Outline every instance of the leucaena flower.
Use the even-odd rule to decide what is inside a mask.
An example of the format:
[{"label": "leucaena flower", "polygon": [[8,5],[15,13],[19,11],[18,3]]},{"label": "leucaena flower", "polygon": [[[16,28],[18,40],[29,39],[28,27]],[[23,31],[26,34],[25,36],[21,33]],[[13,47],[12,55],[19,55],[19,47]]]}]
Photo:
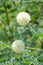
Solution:
[{"label": "leucaena flower", "polygon": [[25,46],[23,41],[21,40],[17,40],[13,42],[12,45],[12,50],[16,53],[23,53],[25,49]]},{"label": "leucaena flower", "polygon": [[30,15],[26,12],[21,12],[17,15],[16,20],[17,18],[17,23],[22,26],[24,26],[28,24],[31,20],[31,19]]}]

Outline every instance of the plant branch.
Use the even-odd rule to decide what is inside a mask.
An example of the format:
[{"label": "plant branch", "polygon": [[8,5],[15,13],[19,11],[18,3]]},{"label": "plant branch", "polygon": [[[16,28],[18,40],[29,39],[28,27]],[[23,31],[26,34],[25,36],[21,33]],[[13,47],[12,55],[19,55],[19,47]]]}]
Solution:
[{"label": "plant branch", "polygon": [[30,31],[31,29],[33,33],[36,34],[38,33],[32,28],[30,24],[28,25],[30,29]]},{"label": "plant branch", "polygon": [[43,52],[43,49],[38,48],[26,47],[26,49],[30,50],[34,50],[41,51]]},{"label": "plant branch", "polygon": [[6,5],[7,4],[3,3],[6,14],[7,22],[8,26],[9,24],[9,19],[7,10]]}]

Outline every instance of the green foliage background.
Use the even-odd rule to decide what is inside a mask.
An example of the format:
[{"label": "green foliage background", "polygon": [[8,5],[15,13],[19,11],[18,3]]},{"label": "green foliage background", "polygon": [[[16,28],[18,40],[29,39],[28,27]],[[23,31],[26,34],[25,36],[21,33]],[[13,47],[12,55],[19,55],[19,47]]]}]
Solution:
[{"label": "green foliage background", "polygon": [[[13,0],[0,0],[0,65],[43,65],[43,0],[19,0],[17,1]],[[25,43],[26,49],[24,54],[23,55],[21,54],[17,54],[12,51],[11,46],[11,45],[14,40],[18,40],[16,39],[20,39],[24,41]],[[23,27],[19,25],[18,24],[16,20],[16,17],[19,12],[25,12],[29,13],[31,17],[31,21],[30,24],[29,24],[24,27]],[[32,29],[34,29],[35,30],[37,34],[34,33]],[[31,29],[30,27],[29,29],[29,25],[33,28]]]}]

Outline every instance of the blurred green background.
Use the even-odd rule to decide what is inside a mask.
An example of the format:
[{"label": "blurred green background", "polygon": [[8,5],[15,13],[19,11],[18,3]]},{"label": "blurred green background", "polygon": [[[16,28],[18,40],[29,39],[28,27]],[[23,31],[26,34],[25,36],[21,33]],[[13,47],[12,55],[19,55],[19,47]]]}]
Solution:
[{"label": "blurred green background", "polygon": [[[0,0],[0,65],[43,65],[43,0]],[[31,19],[30,24],[31,22],[30,26],[38,33],[36,34],[31,30],[33,29],[30,29],[28,25],[29,25],[29,24],[24,27],[21,26],[17,23],[16,18],[16,17],[19,12],[25,12],[29,13],[31,17]],[[22,54],[24,55],[14,53],[11,48],[11,45],[13,41],[18,40],[16,39],[20,39],[24,41],[25,43],[26,48],[27,46],[30,48],[27,48],[25,54]]]}]

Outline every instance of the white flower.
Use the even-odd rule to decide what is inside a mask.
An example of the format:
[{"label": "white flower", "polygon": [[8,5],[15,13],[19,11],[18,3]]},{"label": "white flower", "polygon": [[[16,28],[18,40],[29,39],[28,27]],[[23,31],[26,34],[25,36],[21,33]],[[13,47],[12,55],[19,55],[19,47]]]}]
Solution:
[{"label": "white flower", "polygon": [[17,16],[16,18],[19,25],[24,26],[29,23],[31,19],[29,14],[26,12],[20,12]]},{"label": "white flower", "polygon": [[16,53],[23,53],[25,49],[24,42],[21,40],[17,40],[13,42],[12,45],[12,50]]}]

